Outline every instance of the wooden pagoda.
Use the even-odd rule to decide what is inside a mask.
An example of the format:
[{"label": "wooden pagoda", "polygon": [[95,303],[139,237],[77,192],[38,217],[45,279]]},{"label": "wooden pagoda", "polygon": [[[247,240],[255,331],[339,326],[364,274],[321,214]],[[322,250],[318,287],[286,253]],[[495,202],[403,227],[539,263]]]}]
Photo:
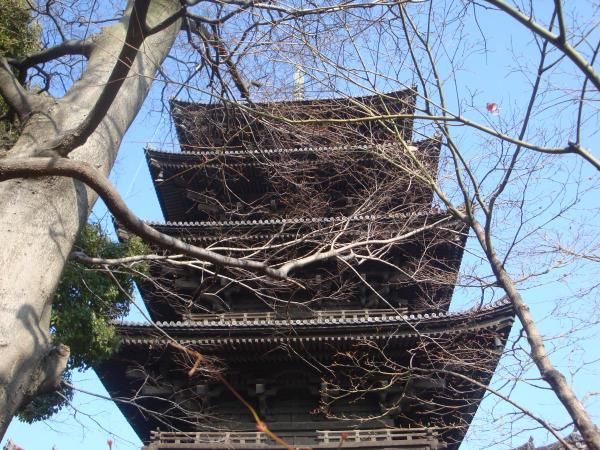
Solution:
[{"label": "wooden pagoda", "polygon": [[[122,341],[119,352],[97,369],[102,380],[149,450],[230,448],[245,449],[306,448],[417,449],[458,448],[495,369],[514,318],[511,306],[505,302],[466,312],[448,312],[466,239],[466,226],[433,205],[433,191],[428,180],[436,177],[441,142],[434,138],[413,142],[414,89],[379,96],[256,104],[220,103],[209,105],[171,101],[172,115],[181,145],[179,153],[146,149],[148,164],[166,222],[152,225],[163,232],[231,256],[266,261],[274,267],[290,266],[289,280],[272,280],[244,270],[215,267],[181,257],[152,264],[140,290],[154,323],[118,325]],[[201,354],[204,360],[194,371],[190,354]],[[263,420],[276,437],[256,426]],[[121,239],[128,239],[127,230],[119,229]]]}]

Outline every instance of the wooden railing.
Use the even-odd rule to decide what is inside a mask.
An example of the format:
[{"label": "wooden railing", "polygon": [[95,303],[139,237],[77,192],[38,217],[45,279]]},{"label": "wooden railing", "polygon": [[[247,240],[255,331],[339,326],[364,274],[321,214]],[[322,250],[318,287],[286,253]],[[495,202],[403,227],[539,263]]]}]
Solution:
[{"label": "wooden railing", "polygon": [[[314,432],[301,432],[288,437],[285,432],[280,436],[291,446],[298,449],[310,448],[315,449],[328,449],[341,448],[364,448],[383,449],[392,446],[399,449],[424,450],[436,450],[446,447],[441,445],[434,430],[422,428],[423,429],[385,429],[363,430],[321,430]],[[144,450],[195,449],[273,449],[282,447],[260,432],[166,432],[152,431],[151,436],[151,442]]]},{"label": "wooden railing", "polygon": [[156,432],[151,432],[152,445],[160,444],[158,448],[170,448],[165,446],[171,446],[181,444],[203,444],[207,445],[216,444],[241,445],[246,444],[265,444],[267,439],[264,433],[260,432],[192,432],[188,433],[182,432]]},{"label": "wooden railing", "polygon": [[402,307],[395,310],[391,309],[368,309],[346,310],[336,310],[316,311],[310,316],[298,318],[288,318],[274,312],[258,312],[236,313],[208,314],[190,314],[185,317],[188,320],[196,322],[247,323],[284,322],[296,323],[298,320],[307,322],[326,323],[333,320],[357,319],[384,319],[393,318],[407,313],[407,308]]},{"label": "wooden railing", "polygon": [[345,431],[333,430],[317,431],[317,438],[319,442],[328,443],[334,442],[339,443],[342,439],[346,442],[360,442],[364,443],[373,442],[384,441],[397,443],[399,441],[433,440],[437,441],[436,433],[429,429],[414,430],[412,429],[378,429],[374,430],[355,430]]}]

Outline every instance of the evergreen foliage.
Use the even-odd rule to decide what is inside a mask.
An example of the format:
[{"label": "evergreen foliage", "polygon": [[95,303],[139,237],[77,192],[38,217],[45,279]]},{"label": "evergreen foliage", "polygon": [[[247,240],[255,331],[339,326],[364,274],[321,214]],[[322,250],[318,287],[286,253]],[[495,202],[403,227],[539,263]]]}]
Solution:
[{"label": "evergreen foliage", "polygon": [[0,56],[20,57],[25,56],[38,48],[39,36],[39,29],[33,21],[31,15],[27,2],[23,0],[2,0],[0,3]]},{"label": "evergreen foliage", "polygon": [[[33,21],[29,7],[25,0],[0,0],[0,57],[13,57],[17,58],[25,56],[35,51],[39,48],[39,42],[40,30],[38,25]],[[0,149],[9,147],[16,140],[18,133],[14,125],[14,119],[11,115],[8,107],[0,96]]]},{"label": "evergreen foliage", "polygon": [[[71,357],[68,369],[84,370],[105,359],[115,350],[117,343],[116,332],[110,321],[126,315],[129,310],[129,300],[134,290],[134,279],[131,273],[117,270],[109,271],[90,267],[74,261],[69,261],[66,266],[54,298],[51,327],[55,342],[67,345],[71,348]],[[133,237],[124,243],[112,242],[97,224],[88,224],[82,230],[75,245],[75,250],[80,251],[89,256],[105,258],[118,258],[140,254],[145,251],[145,245],[138,237]],[[137,270],[144,269],[137,266]]]}]

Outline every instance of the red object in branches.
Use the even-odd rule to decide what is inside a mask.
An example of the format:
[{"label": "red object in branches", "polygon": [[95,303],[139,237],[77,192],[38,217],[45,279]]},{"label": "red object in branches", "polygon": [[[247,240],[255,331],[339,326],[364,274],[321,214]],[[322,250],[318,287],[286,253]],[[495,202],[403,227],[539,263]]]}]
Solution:
[{"label": "red object in branches", "polygon": [[489,102],[486,104],[486,108],[489,113],[492,114],[496,115],[500,113],[498,112],[500,111],[497,103]]},{"label": "red object in branches", "polygon": [[110,450],[112,449],[113,440],[109,437],[107,440],[107,442],[109,449]]}]

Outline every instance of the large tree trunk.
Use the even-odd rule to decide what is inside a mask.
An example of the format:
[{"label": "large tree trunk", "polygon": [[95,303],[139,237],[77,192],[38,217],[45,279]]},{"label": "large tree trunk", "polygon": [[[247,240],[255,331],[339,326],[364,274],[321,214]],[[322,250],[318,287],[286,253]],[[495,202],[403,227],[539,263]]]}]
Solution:
[{"label": "large tree trunk", "polygon": [[[43,179],[13,180],[0,183],[0,438],[3,436],[15,412],[40,390],[54,384],[61,371],[67,350],[63,347],[53,349],[48,330],[53,295],[78,230],[85,223],[96,198],[95,194],[79,182],[61,177]],[[88,64],[82,76],[63,98],[52,101],[29,119],[18,142],[5,158],[37,157],[46,144],[61,138],[81,124],[99,99],[111,72],[123,47],[129,23],[128,13],[121,22],[106,28],[95,38]],[[158,68],[173,44],[181,23],[177,21],[168,27],[145,39],[133,63],[128,76],[101,122],[85,143],[70,153],[69,157],[87,162],[108,175],[116,156],[122,137],[140,109]],[[146,25],[154,26],[173,14],[181,7],[176,0],[151,0]]]}]

